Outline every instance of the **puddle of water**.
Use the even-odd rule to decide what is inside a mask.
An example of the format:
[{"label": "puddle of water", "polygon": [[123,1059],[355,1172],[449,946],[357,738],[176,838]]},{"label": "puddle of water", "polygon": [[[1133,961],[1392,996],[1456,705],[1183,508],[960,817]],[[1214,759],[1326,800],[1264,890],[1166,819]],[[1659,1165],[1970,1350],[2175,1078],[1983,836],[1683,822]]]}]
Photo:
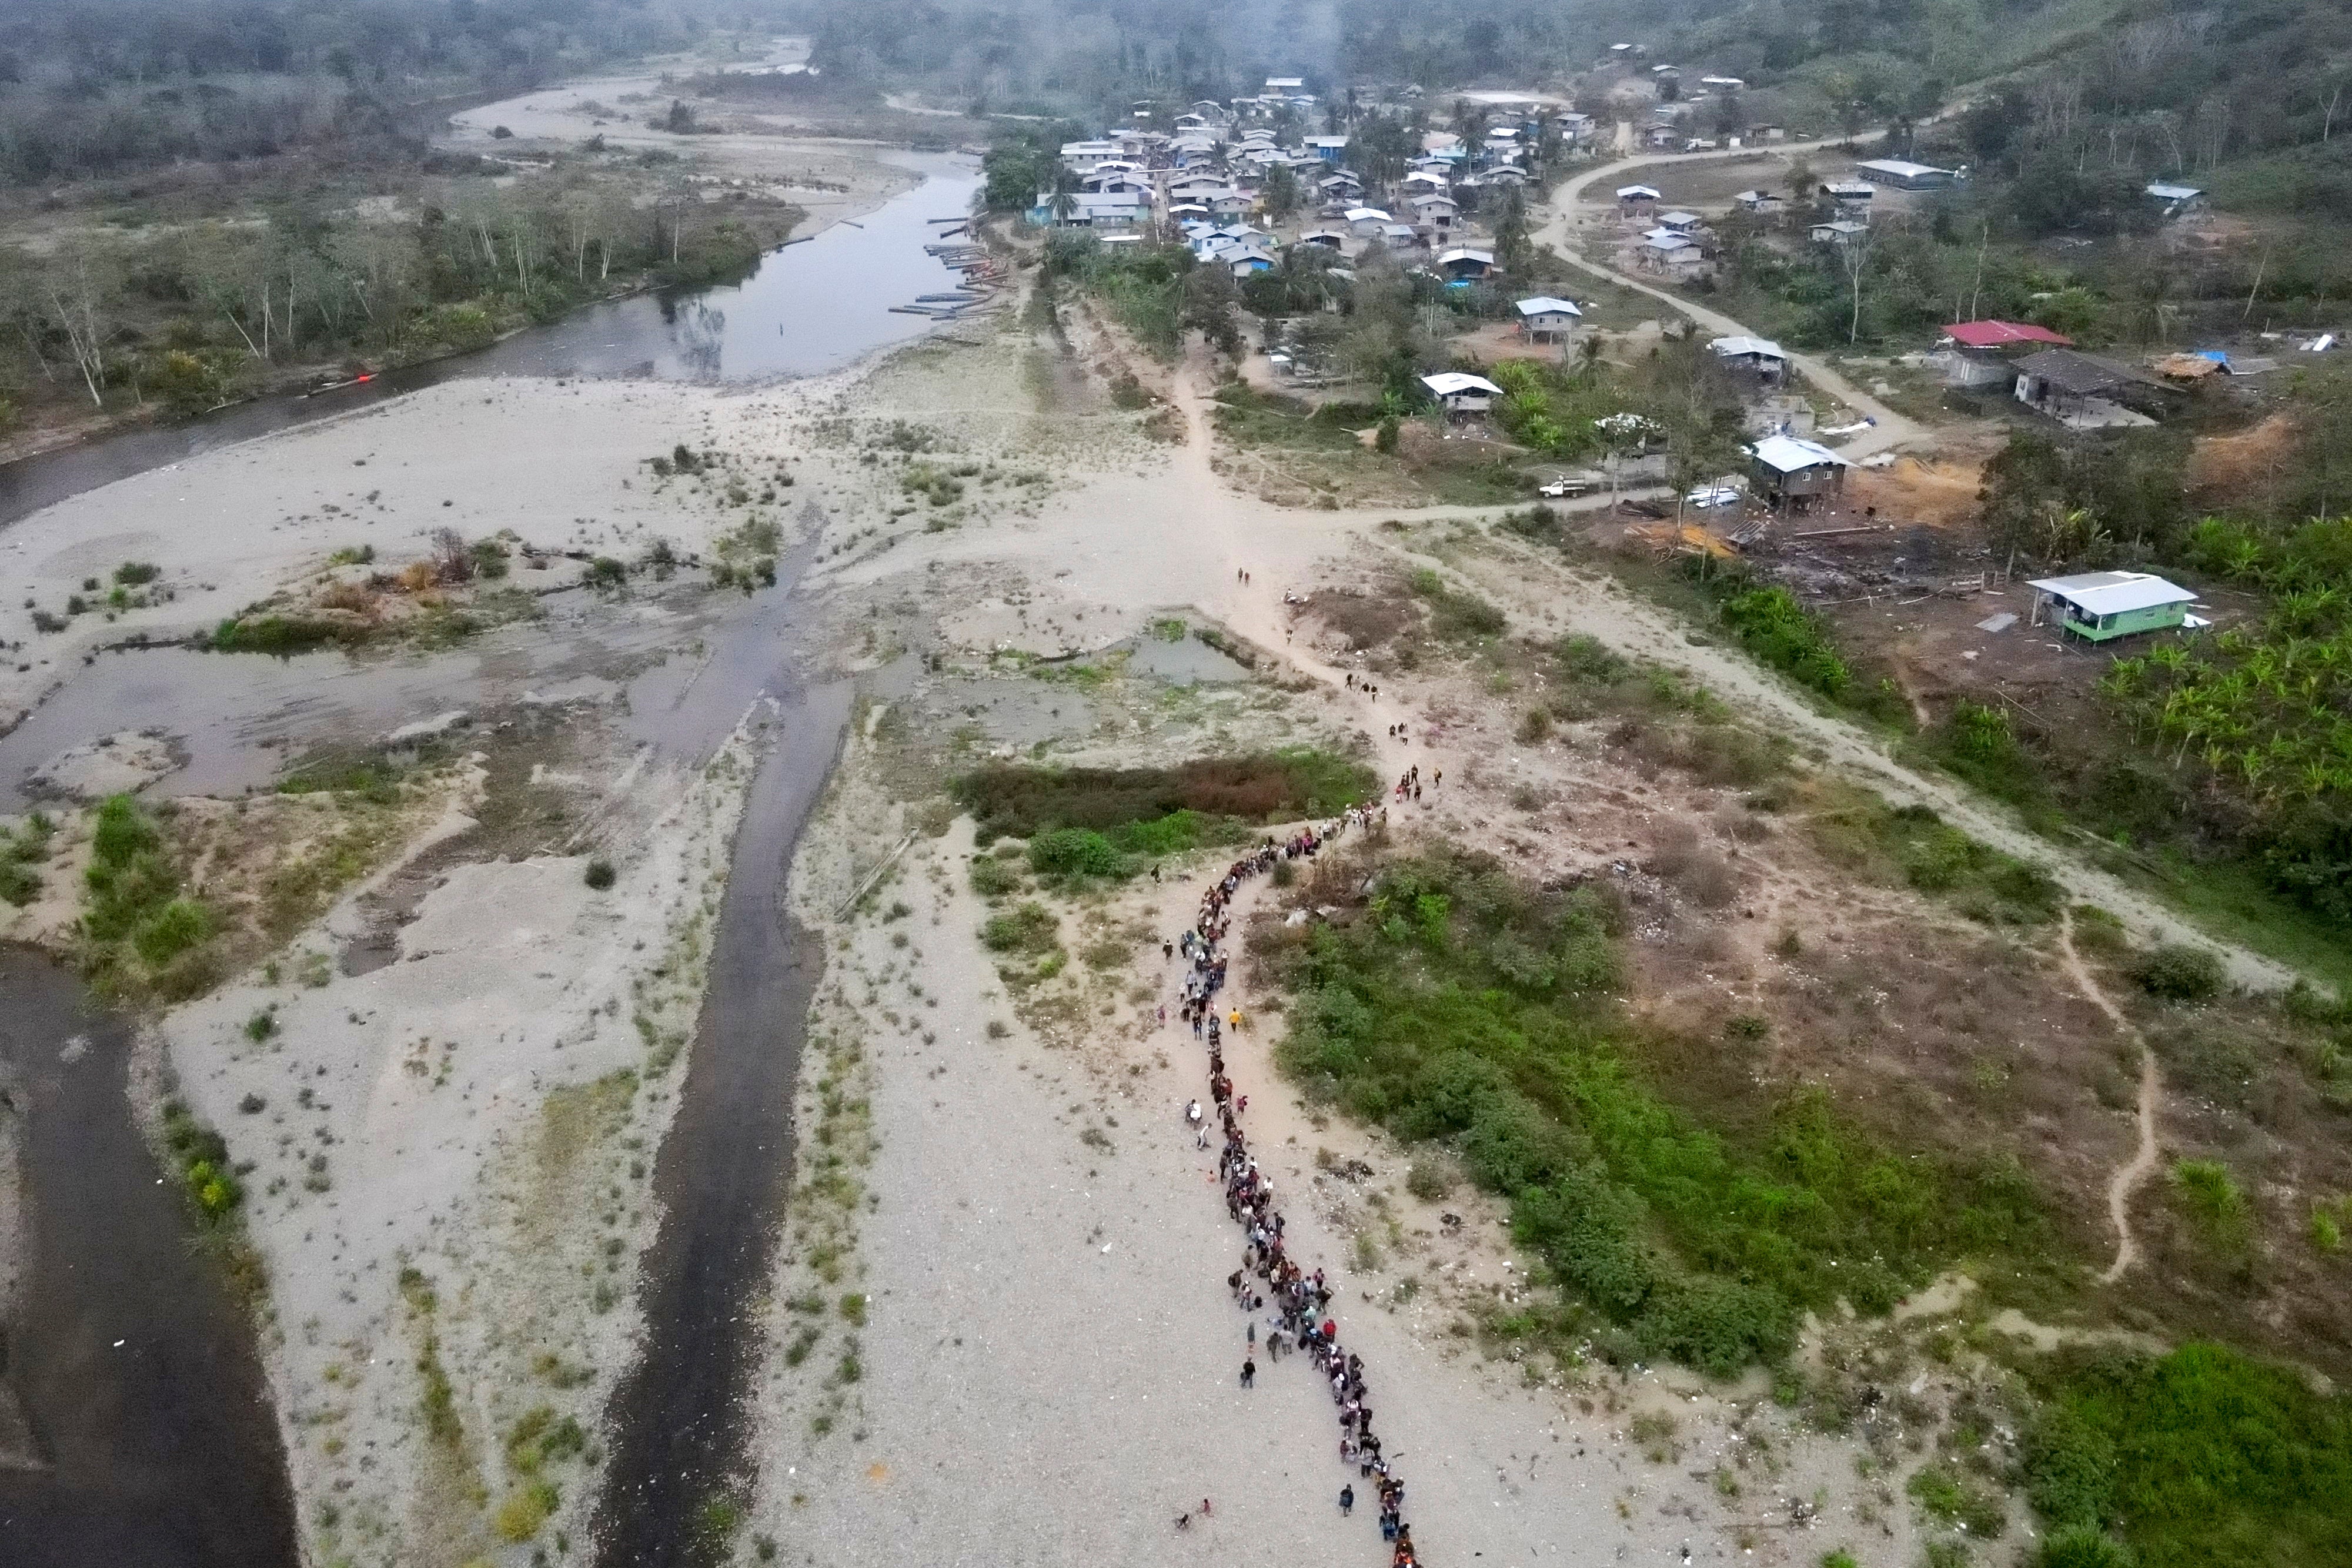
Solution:
[{"label": "puddle of water", "polygon": [[24,948],[0,946],[0,1066],[22,1118],[28,1253],[16,1315],[0,1343],[0,1377],[23,1404],[45,1470],[0,1470],[0,1557],[13,1568],[82,1568],[94,1563],[202,1568],[270,1568],[297,1563],[293,1511],[278,1434],[247,1321],[208,1257],[191,1244],[190,1221],[176,1183],[165,1179],[133,1124],[124,1087],[130,1030],[91,1006],[70,971]]},{"label": "puddle of water", "polygon": [[1188,633],[1182,639],[1171,642],[1148,634],[1118,645],[1129,652],[1129,670],[1151,674],[1171,684],[1187,685],[1202,683],[1241,683],[1252,679],[1251,670]]},{"label": "puddle of water", "polygon": [[944,683],[921,700],[925,713],[952,729],[976,725],[990,744],[999,747],[1025,748],[1040,742],[1093,734],[1097,719],[1093,701],[1073,688],[1024,676],[980,676]]}]

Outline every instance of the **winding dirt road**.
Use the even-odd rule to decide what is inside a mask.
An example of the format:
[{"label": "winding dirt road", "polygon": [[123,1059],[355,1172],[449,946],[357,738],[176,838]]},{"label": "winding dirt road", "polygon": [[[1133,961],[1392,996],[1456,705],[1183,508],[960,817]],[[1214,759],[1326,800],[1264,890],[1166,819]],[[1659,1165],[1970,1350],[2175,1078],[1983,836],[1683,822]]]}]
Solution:
[{"label": "winding dirt road", "polygon": [[[1571,225],[1585,190],[1598,183],[1614,180],[1633,169],[1667,162],[1706,162],[1757,156],[1759,152],[1785,155],[1827,149],[1832,144],[1819,141],[1784,144],[1769,149],[1741,148],[1686,154],[1647,153],[1621,159],[1581,172],[1554,188],[1551,215],[1534,235],[1537,243],[1549,246],[1571,267],[1662,301],[1717,335],[1758,335],[1751,327],[1628,273],[1585,259],[1573,248]],[[1839,448],[1851,458],[1922,440],[1928,434],[1915,422],[1900,415],[1831,369],[1817,356],[1790,353],[1790,362],[1811,382],[1876,423]]]}]

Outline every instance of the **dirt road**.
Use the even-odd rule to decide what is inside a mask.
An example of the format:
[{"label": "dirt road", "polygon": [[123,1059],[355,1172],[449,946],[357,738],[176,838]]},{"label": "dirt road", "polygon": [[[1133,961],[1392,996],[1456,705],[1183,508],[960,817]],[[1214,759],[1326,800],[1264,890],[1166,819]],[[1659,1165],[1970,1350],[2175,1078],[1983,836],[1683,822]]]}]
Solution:
[{"label": "dirt road", "polygon": [[[1535,235],[1536,243],[1547,245],[1571,266],[1668,304],[1716,335],[1759,335],[1749,326],[1631,275],[1582,258],[1572,246],[1570,225],[1584,191],[1598,183],[1612,180],[1633,168],[1663,161],[1655,152],[1621,159],[1580,173],[1553,189],[1551,216]],[[1876,423],[1874,429],[1862,433],[1839,449],[1851,458],[1918,441],[1927,434],[1922,427],[1870,396],[1815,356],[1791,353],[1789,361],[1820,389]],[[1672,156],[1677,162],[1699,162],[1756,156],[1757,149],[1740,148]],[[1830,143],[1811,141],[1785,144],[1771,151],[1792,154],[1822,150]]]}]

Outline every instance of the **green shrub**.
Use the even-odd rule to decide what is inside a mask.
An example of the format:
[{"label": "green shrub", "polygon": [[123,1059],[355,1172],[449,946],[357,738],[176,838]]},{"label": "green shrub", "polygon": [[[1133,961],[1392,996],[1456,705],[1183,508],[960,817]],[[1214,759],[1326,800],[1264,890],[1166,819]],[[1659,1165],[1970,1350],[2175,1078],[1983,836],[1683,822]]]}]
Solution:
[{"label": "green shrub", "polygon": [[2170,1000],[2191,1001],[2208,999],[2220,992],[2226,975],[2220,956],[2206,949],[2170,943],[2151,950],[2133,968],[2133,977],[2148,994]]},{"label": "green shrub", "polygon": [[606,890],[614,886],[616,880],[616,871],[609,861],[602,858],[589,860],[583,878],[589,888],[599,891]]},{"label": "green shrub", "polygon": [[213,921],[209,910],[198,901],[182,897],[171,899],[141,922],[132,934],[132,946],[150,967],[160,968],[183,953],[205,940],[212,934]]},{"label": "green shrub", "polygon": [[2053,1527],[2101,1524],[2110,1519],[2117,1458],[2114,1439],[2084,1419],[2074,1407],[2061,1404],[2043,1410],[2025,1431],[2021,1458],[2029,1501],[2044,1521]]},{"label": "green shrub", "polygon": [[1416,572],[1412,580],[1412,591],[1430,606],[1432,632],[1441,640],[1453,643],[1475,643],[1497,637],[1507,629],[1507,620],[1500,610],[1474,594],[1450,588],[1434,570],[1424,569]]},{"label": "green shrub", "polygon": [[36,812],[16,831],[0,831],[0,899],[21,908],[37,898],[44,883],[34,867],[47,858],[54,825],[47,816]]},{"label": "green shrub", "polygon": [[164,1103],[162,1118],[163,1140],[166,1153],[177,1167],[200,1218],[209,1226],[224,1222],[241,1203],[244,1194],[229,1159],[226,1140],[215,1131],[198,1121],[182,1102],[173,1098]]},{"label": "green shrub", "polygon": [[992,855],[982,854],[974,856],[971,865],[970,876],[974,891],[985,898],[992,898],[1016,891],[1022,886],[1022,879],[1017,869],[1012,864]]},{"label": "green shrub", "polygon": [[980,937],[984,946],[993,952],[1037,955],[1052,951],[1057,945],[1058,919],[1040,904],[1027,901],[1010,912],[993,916],[982,925]]},{"label": "green shrub", "polygon": [[113,573],[114,583],[126,586],[141,586],[155,580],[161,574],[161,568],[150,562],[126,561],[118,567]]},{"label": "green shrub", "polygon": [[286,658],[332,643],[358,641],[361,633],[358,628],[344,622],[272,613],[251,618],[229,617],[217,625],[209,644],[214,651],[228,653],[254,653]]},{"label": "green shrub", "polygon": [[538,1535],[560,1500],[560,1494],[553,1483],[535,1479],[516,1489],[501,1502],[493,1519],[493,1528],[499,1538],[513,1544],[527,1542]]},{"label": "green shrub", "polygon": [[1851,682],[1851,674],[1820,622],[1807,612],[1787,587],[1775,586],[1746,590],[1725,601],[1721,615],[1757,658],[1831,697],[1843,696]]},{"label": "green shrub", "polygon": [[1931,1463],[1914,1472],[1906,1488],[1926,1514],[1940,1522],[1960,1526],[1977,1540],[1996,1539],[2006,1528],[2006,1516],[1999,1498],[1940,1464]]},{"label": "green shrub", "polygon": [[141,854],[157,849],[161,837],[150,820],[129,794],[117,794],[107,798],[101,804],[93,831],[92,852],[97,862],[121,867]]},{"label": "green shrub", "polygon": [[2231,1241],[2242,1239],[2250,1221],[2250,1208],[2243,1192],[2226,1166],[2217,1161],[2184,1159],[2176,1163],[2171,1176],[2179,1203],[2211,1240]]},{"label": "green shrub", "polygon": [[1030,841],[1028,856],[1031,867],[1041,874],[1068,878],[1122,878],[1132,870],[1128,859],[1102,833],[1087,829],[1055,829],[1039,834]]},{"label": "green shrub", "polygon": [[1424,1202],[1435,1203],[1449,1196],[1454,1188],[1454,1179],[1451,1172],[1441,1163],[1424,1158],[1416,1158],[1410,1164],[1405,1185],[1412,1196]]},{"label": "green shrub", "polygon": [[2017,1253],[2037,1246],[2044,1222],[2032,1187],[2014,1164],[1896,1158],[1842,1122],[1819,1092],[1795,1093],[1773,1107],[1767,1128],[1737,1143],[1701,1125],[1644,1082],[1626,1056],[1607,996],[1618,975],[1614,911],[1598,889],[1531,888],[1485,857],[1444,851],[1385,863],[1363,905],[1270,957],[1276,978],[1291,993],[1279,1061],[1311,1094],[1412,1142],[1444,1142],[1478,1186],[1508,1199],[1515,1239],[1622,1332],[1630,1354],[1675,1357],[1717,1375],[1786,1354],[1801,1312],[1845,1300],[1878,1313],[1954,1255]]},{"label": "green shrub", "polygon": [[583,573],[583,581],[591,588],[606,591],[616,590],[625,585],[626,578],[626,568],[623,562],[612,557],[597,557],[592,560]]},{"label": "green shrub", "polygon": [[2035,1568],[2137,1568],[2138,1559],[2129,1547],[2094,1526],[2075,1525],[2054,1531],[2045,1540],[2032,1561]]},{"label": "green shrub", "polygon": [[[2217,1345],[2192,1343],[2158,1358],[2105,1350],[2069,1354],[2048,1375],[2050,1399],[2112,1442],[2116,1458],[2111,1508],[2113,1532],[2137,1555],[2139,1568],[2209,1568],[2221,1564],[2284,1565],[2352,1561],[2352,1403],[2340,1394],[2319,1395],[2294,1370],[2255,1362]],[[2064,1568],[2109,1568],[2119,1559],[2075,1538]],[[2094,1531],[2078,1522],[2060,1533],[2082,1539]]]},{"label": "green shrub", "polygon": [[1028,839],[1052,829],[1090,829],[1111,839],[1115,846],[1134,853],[1164,854],[1231,837],[1233,826],[1330,814],[1372,793],[1376,784],[1366,768],[1327,751],[1297,748],[1231,758],[1203,758],[1163,768],[1105,769],[990,765],[955,780],[954,795],[976,818],[978,842],[983,846],[1003,836]]}]

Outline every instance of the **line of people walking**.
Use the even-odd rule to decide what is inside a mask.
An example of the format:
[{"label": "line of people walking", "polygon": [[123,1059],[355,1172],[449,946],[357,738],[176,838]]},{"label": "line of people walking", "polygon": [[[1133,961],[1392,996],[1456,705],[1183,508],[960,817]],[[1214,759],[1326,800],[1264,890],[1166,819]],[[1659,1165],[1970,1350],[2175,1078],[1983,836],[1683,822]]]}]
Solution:
[{"label": "line of people walking", "polygon": [[[1417,1568],[1419,1560],[1404,1514],[1405,1489],[1376,1432],[1362,1357],[1344,1348],[1329,1306],[1335,1296],[1320,1268],[1307,1272],[1286,1252],[1285,1218],[1276,1203],[1275,1186],[1250,1155],[1241,1126],[1248,1098],[1235,1093],[1223,1057],[1223,1034],[1213,1000],[1227,977],[1226,958],[1219,947],[1229,924],[1231,901],[1244,882],[1284,860],[1310,859],[1349,827],[1372,823],[1376,808],[1359,805],[1321,832],[1310,828],[1278,845],[1273,839],[1234,863],[1203,894],[1197,922],[1178,941],[1188,965],[1180,1012],[1207,1046],[1210,1095],[1223,1139],[1218,1168],[1229,1214],[1245,1234],[1242,1265],[1226,1278],[1230,1293],[1249,1320],[1241,1385],[1255,1386],[1260,1314],[1265,1314],[1264,1347],[1269,1366],[1289,1355],[1304,1357],[1330,1391],[1338,1417],[1339,1462],[1376,1487],[1381,1533],[1391,1551],[1391,1568]],[[1199,1146],[1207,1147],[1209,1134],[1198,1100],[1187,1105],[1186,1116]],[[1356,1498],[1353,1481],[1343,1484],[1339,1499],[1342,1517],[1351,1515]],[[1226,1020],[1238,1029],[1243,1015],[1235,1007]]]}]

